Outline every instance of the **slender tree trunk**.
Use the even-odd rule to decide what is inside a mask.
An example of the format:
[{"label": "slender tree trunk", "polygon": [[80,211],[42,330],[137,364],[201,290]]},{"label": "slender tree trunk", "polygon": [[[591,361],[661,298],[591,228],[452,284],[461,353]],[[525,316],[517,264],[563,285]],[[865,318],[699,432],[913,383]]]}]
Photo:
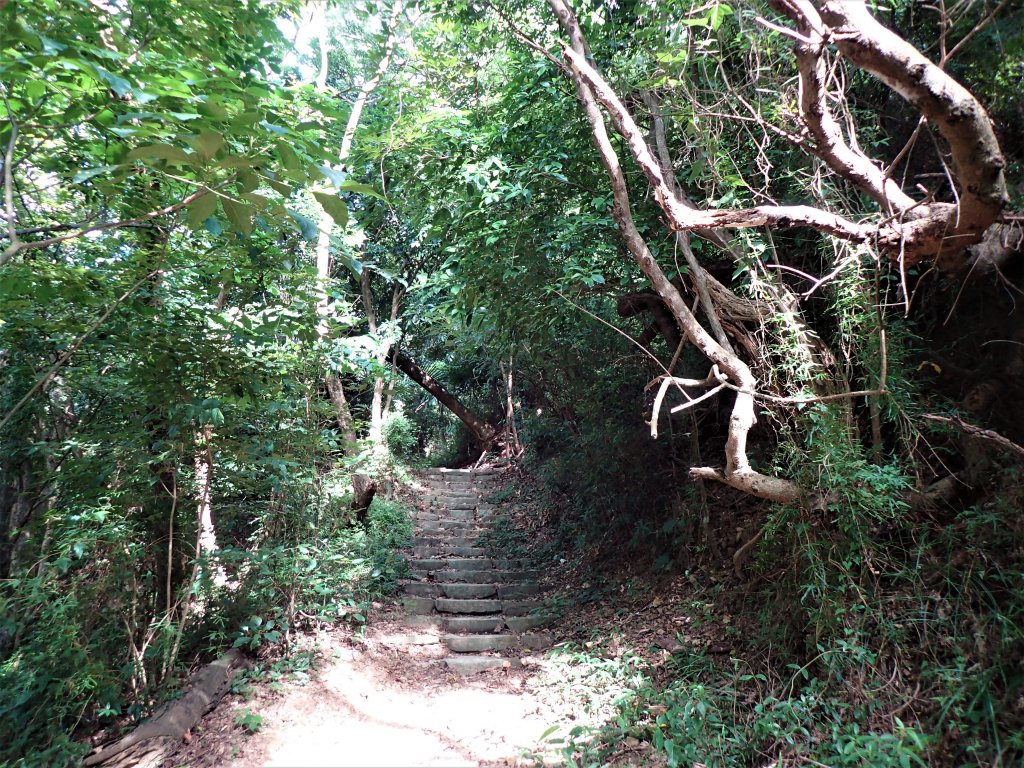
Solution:
[{"label": "slender tree trunk", "polygon": [[465,424],[482,447],[486,448],[494,441],[498,434],[497,428],[481,419],[473,413],[452,393],[442,384],[428,374],[408,356],[401,351],[397,351],[394,355],[396,366],[425,390],[435,397],[439,402]]},{"label": "slender tree trunk", "polygon": [[[372,76],[362,84],[347,121],[335,166],[338,171],[345,169],[362,113],[369,98],[389,68],[397,37],[398,22],[404,7],[403,0],[395,0],[389,22],[384,52]],[[318,302],[318,333],[322,341],[328,336],[329,300],[325,288],[331,276],[330,240],[334,222],[325,212],[321,212],[316,249],[316,264],[320,287]],[[351,461],[357,457],[357,441],[350,409],[340,380],[332,371],[325,374],[325,383],[330,397],[337,410],[336,418],[345,444],[344,452]],[[360,521],[364,518],[377,489],[376,483],[363,473],[353,472],[354,497],[352,507]],[[328,64],[328,45],[326,35],[326,23],[320,29],[320,72],[315,82],[320,90],[326,87]],[[378,414],[380,398],[375,383],[374,397]]]},{"label": "slender tree trunk", "polygon": [[[380,455],[384,452],[383,423],[383,406],[385,382],[383,375],[376,375],[374,380],[371,404],[371,415],[368,436],[371,445],[371,449],[375,455]],[[372,274],[369,268],[364,267],[360,277],[361,298],[371,336],[377,337],[379,331],[371,283]],[[378,365],[382,365],[387,356],[387,347],[374,356]]]},{"label": "slender tree trunk", "polygon": [[[198,559],[205,553],[212,553],[218,550],[217,537],[213,517],[213,507],[212,488],[214,464],[213,447],[213,427],[209,424],[204,424],[195,434],[196,451],[193,462],[196,487],[197,525],[197,550],[194,556]],[[224,310],[230,288],[229,282],[225,282],[221,287],[214,305],[215,312]],[[222,583],[226,581],[225,573],[219,567],[214,575],[215,582]]]}]

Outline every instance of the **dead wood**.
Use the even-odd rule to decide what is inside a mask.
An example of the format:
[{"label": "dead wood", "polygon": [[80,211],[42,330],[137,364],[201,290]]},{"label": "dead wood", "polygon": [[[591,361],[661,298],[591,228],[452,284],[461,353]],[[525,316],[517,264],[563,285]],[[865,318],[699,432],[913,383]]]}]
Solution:
[{"label": "dead wood", "polygon": [[199,670],[191,679],[188,690],[182,698],[166,704],[148,720],[127,736],[85,759],[84,766],[102,765],[106,768],[156,768],[173,753],[185,736],[209,710],[213,708],[228,691],[234,678],[246,665],[246,660],[239,650],[234,649]]}]

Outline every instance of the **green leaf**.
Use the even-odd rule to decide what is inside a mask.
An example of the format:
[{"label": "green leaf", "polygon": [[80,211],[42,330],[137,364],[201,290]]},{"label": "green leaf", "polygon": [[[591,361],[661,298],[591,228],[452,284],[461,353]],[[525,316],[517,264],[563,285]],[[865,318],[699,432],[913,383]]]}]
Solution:
[{"label": "green leaf", "polygon": [[26,92],[29,98],[32,102],[36,102],[47,90],[45,81],[40,80],[30,80],[26,86]]},{"label": "green leaf", "polygon": [[332,253],[338,261],[339,261],[356,276],[361,276],[363,268],[363,263],[344,252],[332,250]]},{"label": "green leaf", "polygon": [[282,136],[288,133],[287,129],[281,126],[267,122],[265,119],[258,124],[262,127],[270,131],[278,136]]},{"label": "green leaf", "polygon": [[347,177],[343,171],[338,171],[331,168],[328,166],[324,165],[322,166],[317,166],[317,169],[325,179],[329,180],[333,184],[336,189],[341,190],[341,186],[345,181]]},{"label": "green leaf", "polygon": [[266,196],[253,192],[244,192],[240,197],[254,204],[261,211],[266,209],[270,201]]},{"label": "green leaf", "polygon": [[237,231],[247,236],[251,234],[253,226],[252,219],[252,211],[251,206],[230,199],[225,197],[221,201],[222,207],[229,220]]},{"label": "green leaf", "polygon": [[266,181],[272,188],[284,197],[290,197],[293,191],[292,186],[283,182],[273,179],[267,178]]},{"label": "green leaf", "polygon": [[217,197],[212,193],[208,193],[195,200],[186,207],[187,215],[187,222],[191,228],[196,229],[200,226],[215,213],[217,206]]},{"label": "green leaf", "polygon": [[183,165],[190,165],[194,164],[194,158],[180,148],[172,145],[160,143],[138,147],[127,153],[126,160],[154,159],[165,160],[172,164]]},{"label": "green leaf", "polygon": [[373,197],[381,200],[385,200],[384,196],[370,185],[365,184],[352,181],[345,181],[338,186],[339,190]]},{"label": "green leaf", "polygon": [[204,131],[197,136],[192,143],[198,155],[205,161],[209,160],[220,150],[224,143],[224,139],[222,135],[218,133],[210,131]]},{"label": "green leaf", "polygon": [[95,66],[96,71],[100,77],[115,93],[119,98],[123,98],[131,93],[132,87],[129,81],[114,74],[99,66]]},{"label": "green leaf", "polygon": [[336,196],[327,193],[319,192],[313,192],[313,196],[321,205],[326,213],[332,218],[336,225],[343,228],[347,226],[349,213],[347,205],[344,200]]},{"label": "green leaf", "polygon": [[102,174],[115,170],[121,166],[115,165],[103,165],[79,171],[72,179],[74,183],[81,183]]},{"label": "green leaf", "polygon": [[286,210],[290,216],[295,222],[302,237],[308,241],[312,241],[317,238],[318,228],[316,223],[304,215],[293,209],[290,208]]}]

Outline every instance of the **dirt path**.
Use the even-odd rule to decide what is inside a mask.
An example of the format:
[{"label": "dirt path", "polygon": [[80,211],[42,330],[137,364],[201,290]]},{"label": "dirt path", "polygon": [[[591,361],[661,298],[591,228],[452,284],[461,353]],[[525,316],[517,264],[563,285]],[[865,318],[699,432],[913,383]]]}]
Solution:
[{"label": "dirt path", "polygon": [[[429,633],[405,627],[397,610],[369,627],[362,638],[322,636],[323,661],[306,684],[287,683],[275,694],[260,686],[255,698],[230,697],[197,728],[175,758],[173,766],[253,768],[267,766],[499,766],[532,765],[537,761],[522,756],[539,749],[538,739],[559,719],[533,687],[530,667],[501,669],[470,677],[454,676],[440,663],[445,651]],[[248,734],[235,720],[247,710],[263,719],[258,733]]]}]

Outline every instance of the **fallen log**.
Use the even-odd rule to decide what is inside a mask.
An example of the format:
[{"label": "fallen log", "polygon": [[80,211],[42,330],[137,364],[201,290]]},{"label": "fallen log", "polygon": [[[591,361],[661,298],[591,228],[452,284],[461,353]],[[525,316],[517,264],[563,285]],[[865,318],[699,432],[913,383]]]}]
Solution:
[{"label": "fallen log", "polygon": [[228,691],[234,678],[247,664],[245,658],[236,648],[198,670],[191,679],[188,690],[180,699],[166,703],[148,720],[127,736],[84,759],[84,766],[103,766],[107,768],[156,768],[174,752],[187,734],[209,710],[213,708]]}]

